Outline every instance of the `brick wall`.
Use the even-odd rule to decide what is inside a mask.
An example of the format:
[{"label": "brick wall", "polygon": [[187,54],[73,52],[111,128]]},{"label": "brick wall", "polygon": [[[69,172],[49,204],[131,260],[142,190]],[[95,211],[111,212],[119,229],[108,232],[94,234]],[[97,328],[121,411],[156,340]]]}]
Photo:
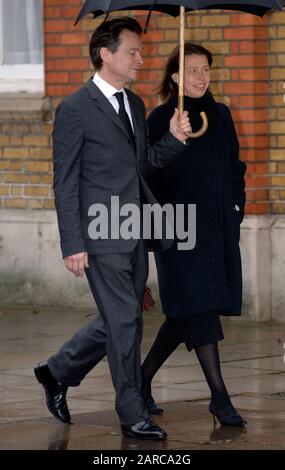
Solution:
[{"label": "brick wall", "polygon": [[269,198],[272,212],[285,214],[285,100],[284,98],[285,90],[284,86],[285,82],[285,11],[280,14],[273,13],[270,17],[269,28],[269,61],[270,65],[269,74],[270,80],[269,115],[270,141],[269,164],[270,190]]},{"label": "brick wall", "polygon": [[[285,145],[284,106],[283,95],[285,52],[284,40],[285,30],[285,12],[271,14],[262,19],[249,15],[218,11],[191,14],[187,16],[186,40],[200,43],[209,48],[215,56],[212,71],[212,90],[217,99],[230,104],[238,132],[241,146],[241,158],[248,163],[247,188],[247,214],[285,213]],[[0,195],[1,207],[38,208],[53,208],[51,185],[52,171],[51,160],[51,134],[52,122],[12,122],[1,121],[0,150]],[[79,10],[79,0],[45,0],[45,47],[46,95],[51,98],[52,109],[67,95],[79,88],[92,74],[88,53],[88,42],[90,34],[101,20],[86,19],[74,29],[73,24]],[[148,109],[152,108],[159,102],[155,92],[167,57],[178,41],[179,20],[165,15],[154,14],[151,21],[151,30],[144,38],[144,67],[140,74],[140,81],[132,87],[143,98]],[[145,17],[143,11],[136,15],[144,25]]]},{"label": "brick wall", "polygon": [[39,209],[49,209],[53,207],[53,198],[51,186],[52,181],[51,144],[51,134],[52,126],[50,123],[38,122],[20,122],[11,120],[9,121],[0,123],[1,134],[0,135],[0,170],[0,197],[1,203],[0,207],[4,208]]}]

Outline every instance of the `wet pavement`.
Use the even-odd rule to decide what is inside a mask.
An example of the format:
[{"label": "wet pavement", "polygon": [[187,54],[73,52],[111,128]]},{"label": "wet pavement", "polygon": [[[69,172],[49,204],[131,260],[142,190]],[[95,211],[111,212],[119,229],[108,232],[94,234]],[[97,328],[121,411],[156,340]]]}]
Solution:
[{"label": "wet pavement", "polygon": [[[180,450],[211,449],[285,449],[285,368],[284,359],[285,325],[268,323],[258,324],[235,320],[223,320],[225,339],[220,344],[223,375],[234,405],[248,422],[247,429],[214,426],[208,407],[210,394],[194,352],[189,353],[182,344],[156,375],[153,384],[153,395],[164,409],[163,415],[153,419],[168,432],[168,439],[160,442],[150,441],[138,441],[122,437],[117,416],[114,410],[114,393],[106,360],[102,361],[86,378],[79,387],[69,388],[67,398],[73,421],[72,425],[61,424],[52,417],[45,406],[44,393],[33,374],[34,365],[52,354],[67,339],[87,321],[92,320],[93,311],[87,310],[60,309],[8,306],[1,306],[0,311],[0,373],[0,449],[38,450],[49,449],[113,450],[126,449]],[[143,347],[143,358],[148,350],[163,318],[156,309],[144,313],[145,324]]]}]

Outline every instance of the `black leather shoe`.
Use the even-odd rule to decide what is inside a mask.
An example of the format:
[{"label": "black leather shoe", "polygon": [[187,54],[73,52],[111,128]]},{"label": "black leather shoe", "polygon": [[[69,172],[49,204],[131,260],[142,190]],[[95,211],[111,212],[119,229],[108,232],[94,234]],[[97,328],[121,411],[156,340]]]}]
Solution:
[{"label": "black leather shoe", "polygon": [[167,438],[167,433],[163,429],[156,425],[152,423],[152,422],[149,418],[142,421],[140,421],[132,425],[121,425],[122,434],[126,437],[137,439],[161,440]]},{"label": "black leather shoe", "polygon": [[156,405],[156,404],[153,398],[151,397],[150,397],[145,400],[150,413],[150,414],[155,415],[160,415],[162,414],[164,410]]},{"label": "black leather shoe", "polygon": [[225,410],[224,410],[223,414],[216,409],[214,403],[211,401],[209,405],[209,410],[210,412],[213,416],[214,426],[216,422],[215,419],[217,418],[221,425],[226,426],[240,427],[243,428],[247,425],[247,421],[243,419],[233,407],[231,409]]},{"label": "black leather shoe", "polygon": [[64,423],[70,423],[71,419],[70,415],[66,401],[66,394],[68,387],[63,385],[57,381],[51,372],[46,362],[42,362],[34,370],[35,375],[39,383],[43,385],[45,391],[46,397],[46,401],[48,409],[52,413],[55,418]]}]

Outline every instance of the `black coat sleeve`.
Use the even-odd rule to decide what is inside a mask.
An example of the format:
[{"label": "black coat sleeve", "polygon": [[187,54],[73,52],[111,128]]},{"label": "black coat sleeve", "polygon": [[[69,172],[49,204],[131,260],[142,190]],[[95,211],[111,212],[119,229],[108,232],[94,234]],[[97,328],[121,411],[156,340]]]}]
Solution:
[{"label": "black coat sleeve", "polygon": [[[147,127],[148,139],[149,145],[155,145],[156,142],[160,141],[167,132],[169,128],[169,122],[172,116],[171,111],[163,105],[154,109],[150,114],[147,120]],[[150,169],[149,173],[148,182],[150,188],[160,204],[164,204],[167,200],[166,195],[167,191],[166,190],[164,178],[164,172],[168,171],[163,168],[155,168],[149,164]]]},{"label": "black coat sleeve", "polygon": [[167,106],[161,105],[154,109],[150,114],[147,120],[148,136],[150,145],[152,145],[156,142],[160,140],[163,136],[169,129],[169,123],[173,113]]},{"label": "black coat sleeve", "polygon": [[226,110],[226,117],[225,121],[227,129],[227,137],[228,141],[231,160],[231,173],[232,177],[233,199],[233,204],[240,206],[240,222],[243,220],[246,200],[245,183],[246,164],[239,159],[239,143],[233,120],[229,109],[225,105],[224,109]]},{"label": "black coat sleeve", "polygon": [[[184,152],[186,147],[184,143],[175,138],[169,131],[169,119],[165,122],[167,123],[160,135],[158,139],[156,139],[153,133],[150,133],[149,124],[150,120],[148,120],[146,124],[147,154],[147,158],[150,166],[156,169],[160,169],[165,167],[174,161],[181,156]],[[152,113],[156,114],[163,107],[159,107]],[[145,107],[143,110],[145,116]]]}]

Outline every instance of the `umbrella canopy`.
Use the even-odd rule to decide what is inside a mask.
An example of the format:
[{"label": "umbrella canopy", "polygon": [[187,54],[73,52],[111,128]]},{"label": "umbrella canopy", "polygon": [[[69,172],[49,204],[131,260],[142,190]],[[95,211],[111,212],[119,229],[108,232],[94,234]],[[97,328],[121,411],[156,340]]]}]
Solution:
[{"label": "umbrella canopy", "polygon": [[231,1],[223,0],[197,0],[190,3],[197,4],[197,7],[195,9],[201,10],[202,9],[222,9],[238,11],[244,12],[256,15],[261,17],[268,11],[272,9],[275,10],[282,10],[282,2],[279,0],[241,0],[243,1],[235,0]]},{"label": "umbrella canopy", "polygon": [[[179,63],[179,92],[178,96],[179,100],[179,113],[183,113],[184,101],[184,40],[185,18],[185,12],[207,9],[224,9],[244,12],[256,15],[262,17],[268,10],[282,10],[282,3],[278,0],[242,0],[242,2],[235,0],[229,2],[225,0],[86,0],[76,20],[75,25],[86,15],[92,13],[94,18],[113,11],[128,10],[148,10],[149,12],[145,30],[146,31],[150,16],[152,11],[161,12],[165,13],[174,17],[180,16],[180,40]],[[207,115],[202,111],[201,116],[203,124],[200,130],[194,133],[190,133],[188,137],[197,138],[203,135],[206,131],[208,127]]]},{"label": "umbrella canopy", "polygon": [[180,6],[183,5],[186,12],[195,10],[208,9],[225,9],[246,12],[262,17],[265,13],[271,9],[278,10],[282,9],[281,1],[277,0],[247,0],[237,1],[215,0],[86,0],[76,20],[75,25],[86,15],[92,13],[94,18],[113,11],[128,10],[150,10],[165,13],[175,17],[179,16],[180,12]]}]

